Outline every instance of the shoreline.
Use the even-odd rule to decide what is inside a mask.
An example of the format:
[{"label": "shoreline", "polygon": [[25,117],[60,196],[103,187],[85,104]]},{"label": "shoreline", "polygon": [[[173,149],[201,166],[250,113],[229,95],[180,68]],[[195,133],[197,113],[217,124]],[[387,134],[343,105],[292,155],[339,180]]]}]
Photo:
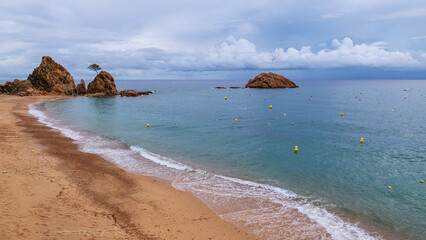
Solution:
[{"label": "shoreline", "polygon": [[153,178],[127,172],[96,154],[85,153],[78,150],[78,145],[60,133],[40,123],[33,117],[28,114],[28,104],[61,97],[38,97],[0,96],[0,156],[1,180],[0,201],[1,207],[0,214],[5,217],[0,220],[0,235],[7,239],[54,238],[147,239],[254,239],[254,237],[222,219],[191,193],[180,191]]},{"label": "shoreline", "polygon": [[132,173],[151,177],[176,189],[186,192],[190,192],[204,203],[220,217],[261,239],[273,239],[277,237],[293,238],[303,236],[314,236],[314,238],[328,238],[345,239],[349,236],[353,239],[372,239],[365,230],[357,227],[357,221],[346,221],[337,215],[302,200],[304,196],[298,196],[290,191],[269,185],[218,174],[203,170],[148,151],[136,145],[123,146],[119,143],[100,137],[95,134],[81,132],[78,128],[67,123],[63,124],[55,116],[47,114],[44,103],[31,106],[29,113],[37,118],[42,123],[58,131],[74,140],[81,152],[97,154],[120,168]]}]

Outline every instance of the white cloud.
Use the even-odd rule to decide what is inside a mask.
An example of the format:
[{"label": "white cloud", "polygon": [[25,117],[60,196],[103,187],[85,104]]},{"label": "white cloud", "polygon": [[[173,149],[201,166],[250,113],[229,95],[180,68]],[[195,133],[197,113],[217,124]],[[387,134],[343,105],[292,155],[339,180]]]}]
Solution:
[{"label": "white cloud", "polygon": [[[101,45],[94,47],[83,44],[74,49],[60,48],[50,53],[52,57],[72,72],[75,77],[79,78],[88,74],[87,65],[95,61],[108,71],[121,78],[128,76],[133,76],[137,73],[158,73],[165,77],[177,72],[229,71],[250,70],[266,71],[273,70],[312,69],[332,69],[346,67],[372,67],[384,69],[392,69],[396,68],[424,70],[426,66],[426,53],[416,53],[414,57],[410,52],[388,50],[383,42],[355,44],[349,37],[341,40],[333,39],[328,48],[323,46],[320,50],[314,51],[311,46],[304,46],[299,49],[291,47],[286,49],[278,48],[271,51],[259,51],[255,44],[244,38],[237,39],[231,36],[222,43],[203,51],[174,51],[158,48],[142,47],[138,44],[126,44],[119,42],[106,42],[105,46]],[[38,64],[39,56],[35,63],[29,62],[24,55],[15,54],[0,60],[0,72],[13,76],[14,67],[26,75]],[[32,50],[25,53],[28,55],[43,56],[43,50]]]},{"label": "white cloud", "polygon": [[0,68],[7,68],[14,67],[14,66],[22,64],[25,60],[24,57],[20,56],[13,56],[8,58],[0,59]]},{"label": "white cloud", "polygon": [[[90,73],[86,68],[88,63],[95,62],[124,76],[126,72],[132,74],[142,71],[148,71],[168,76],[172,72],[185,71],[194,72],[230,70],[297,69],[303,68],[322,69],[344,67],[376,67],[380,68],[399,67],[410,71],[414,68],[424,69],[425,59],[420,52],[425,50],[421,40],[413,41],[408,36],[421,36],[412,39],[423,39],[426,0],[411,0],[409,4],[399,0],[318,0],[313,4],[307,0],[294,1],[258,0],[210,0],[203,1],[189,0],[175,1],[171,0],[143,1],[134,0],[114,1],[95,0],[91,1],[71,0],[59,4],[54,0],[1,0],[0,5],[0,78],[15,76],[25,77],[39,62],[42,56],[49,55],[78,76]],[[362,42],[376,42],[372,43],[354,43],[348,38],[323,45],[318,43],[327,42],[336,36],[355,36]],[[398,18],[398,24],[393,24],[393,18]],[[386,41],[387,45],[375,41]],[[230,35],[234,36],[222,43]]]},{"label": "white cloud", "polygon": [[329,14],[324,14],[320,16],[321,18],[328,19],[333,19],[339,17],[337,15]]},{"label": "white cloud", "polygon": [[8,54],[12,53],[18,50],[23,50],[21,49],[29,48],[33,46],[33,44],[25,42],[15,41],[7,41],[1,43],[0,46],[0,54],[4,56]]},{"label": "white cloud", "polygon": [[375,20],[393,19],[400,18],[409,18],[422,17],[426,16],[426,8],[421,9],[415,8],[417,9],[413,9],[398,11],[390,13],[383,14],[377,15],[375,15],[370,19]]},{"label": "white cloud", "polygon": [[209,65],[221,68],[246,68],[255,67],[272,61],[272,57],[271,53],[265,52],[258,52],[255,45],[249,41],[245,39],[241,39],[237,40],[231,36],[224,42],[217,47],[212,48],[208,53],[205,59],[206,63]]},{"label": "white cloud", "polygon": [[417,37],[410,38],[414,40],[419,39],[426,39],[426,36],[421,36]]},{"label": "white cloud", "polygon": [[385,48],[383,42],[379,42],[368,44],[356,44],[349,38],[345,38],[341,41],[334,39],[331,43],[332,49],[322,49],[316,52],[312,50],[311,46],[304,46],[298,50],[294,48],[289,48],[285,50],[282,48],[277,48],[271,52],[258,52],[254,44],[245,39],[237,40],[231,36],[227,41],[223,43],[218,47],[211,49],[205,59],[207,63],[220,68],[231,68],[242,69],[247,68],[270,69],[323,68],[354,67],[383,67],[387,68],[396,67],[414,68],[422,66],[420,61],[416,59],[408,52],[394,51],[390,51]]},{"label": "white cloud", "polygon": [[20,29],[20,26],[14,21],[6,20],[2,20],[4,21],[0,21],[0,33],[5,34],[14,34],[18,33],[23,29]]}]

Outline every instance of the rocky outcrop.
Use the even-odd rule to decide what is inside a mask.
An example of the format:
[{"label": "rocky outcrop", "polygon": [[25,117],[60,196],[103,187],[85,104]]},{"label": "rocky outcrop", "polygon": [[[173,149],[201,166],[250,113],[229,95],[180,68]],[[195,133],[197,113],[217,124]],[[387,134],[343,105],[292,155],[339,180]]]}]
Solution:
[{"label": "rocky outcrop", "polygon": [[34,69],[33,73],[29,75],[28,79],[21,81],[16,79],[12,82],[7,82],[3,85],[0,85],[0,93],[15,95],[25,96],[36,95],[45,95],[49,94],[60,95],[73,95],[75,92],[75,86],[73,77],[71,75],[62,65],[58,64],[48,56],[43,56],[41,63],[38,67]]},{"label": "rocky outcrop", "polygon": [[118,93],[122,96],[120,97],[134,97],[143,95],[147,95],[152,94],[152,91],[143,91],[127,90],[122,90],[124,91],[120,91],[120,93]]},{"label": "rocky outcrop", "polygon": [[87,90],[87,94],[96,95],[119,95],[119,92],[117,91],[114,79],[109,73],[105,71],[101,71],[95,78],[93,81],[88,84]]},{"label": "rocky outcrop", "polygon": [[21,81],[17,79],[16,78],[13,82],[7,81],[4,85],[0,85],[0,94],[14,95],[25,96],[34,96],[45,95],[49,94],[44,91],[40,91],[33,88],[31,82],[27,80],[23,80]]},{"label": "rocky outcrop", "polygon": [[78,95],[86,95],[87,91],[86,90],[85,83],[83,79],[82,78],[79,84],[77,84],[76,90]]},{"label": "rocky outcrop", "polygon": [[249,80],[245,87],[248,88],[298,88],[298,86],[292,81],[284,77],[284,76],[273,73],[269,72],[271,73],[262,73],[257,76],[253,79]]},{"label": "rocky outcrop", "polygon": [[43,56],[41,63],[38,67],[34,69],[33,73],[28,76],[28,80],[32,85],[35,90],[43,91],[51,94],[62,95],[73,95],[75,92],[75,85],[74,80],[70,73],[61,65],[55,62],[52,58],[48,56]]},{"label": "rocky outcrop", "polygon": [[[230,88],[229,86],[229,89],[240,89],[244,87],[241,87],[231,86]],[[219,86],[220,87],[215,87],[215,89],[228,89],[227,87],[223,87]]]},{"label": "rocky outcrop", "polygon": [[6,94],[12,95],[14,94],[25,93],[30,89],[32,88],[32,83],[27,80],[21,81],[17,79],[16,78],[13,82],[7,81],[4,85],[0,85],[0,92],[2,92]]}]

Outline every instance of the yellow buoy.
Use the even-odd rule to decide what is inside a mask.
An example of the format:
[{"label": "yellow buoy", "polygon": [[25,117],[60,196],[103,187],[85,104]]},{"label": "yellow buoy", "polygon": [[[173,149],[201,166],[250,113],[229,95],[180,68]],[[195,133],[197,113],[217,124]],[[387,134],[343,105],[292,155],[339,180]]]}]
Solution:
[{"label": "yellow buoy", "polygon": [[224,97],[225,100],[227,100],[227,97]]},{"label": "yellow buoy", "polygon": [[419,181],[422,183],[424,183],[424,180]]},{"label": "yellow buoy", "polygon": [[285,112],[283,115],[286,116]]},{"label": "yellow buoy", "polygon": [[394,109],[391,110],[394,111]]},{"label": "yellow buoy", "polygon": [[205,96],[204,92],[203,95],[204,96]]},{"label": "yellow buoy", "polygon": [[388,186],[388,189],[392,189],[392,187],[390,186]]},{"label": "yellow buoy", "polygon": [[151,124],[147,123],[147,127],[150,127],[150,125]]},{"label": "yellow buoy", "polygon": [[239,120],[236,118],[235,121],[236,122]]},{"label": "yellow buoy", "polygon": [[295,146],[294,151],[296,154],[298,151],[298,146]]},{"label": "yellow buoy", "polygon": [[341,113],[340,116],[343,117],[343,113]]},{"label": "yellow buoy", "polygon": [[360,143],[363,143],[364,141],[364,140],[361,136]]},{"label": "yellow buoy", "polygon": [[271,106],[270,104],[269,109],[272,109],[272,105]]}]

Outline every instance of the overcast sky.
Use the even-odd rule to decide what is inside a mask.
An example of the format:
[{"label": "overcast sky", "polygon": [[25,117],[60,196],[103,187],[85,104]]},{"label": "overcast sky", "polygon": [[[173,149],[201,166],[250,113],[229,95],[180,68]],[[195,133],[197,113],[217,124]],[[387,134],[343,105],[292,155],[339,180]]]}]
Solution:
[{"label": "overcast sky", "polygon": [[0,0],[0,79],[25,79],[40,62],[42,56],[48,55],[69,70],[76,80],[80,78],[93,78],[95,74],[87,69],[88,64],[97,63],[118,79],[248,79],[262,72],[278,72],[292,79],[426,79],[426,0],[403,1],[399,0],[300,0],[296,1],[282,0],[235,0],[216,0],[212,1],[194,0],[121,1],[103,0],[69,0],[65,1],[51,0],[36,1],[28,0]]}]

